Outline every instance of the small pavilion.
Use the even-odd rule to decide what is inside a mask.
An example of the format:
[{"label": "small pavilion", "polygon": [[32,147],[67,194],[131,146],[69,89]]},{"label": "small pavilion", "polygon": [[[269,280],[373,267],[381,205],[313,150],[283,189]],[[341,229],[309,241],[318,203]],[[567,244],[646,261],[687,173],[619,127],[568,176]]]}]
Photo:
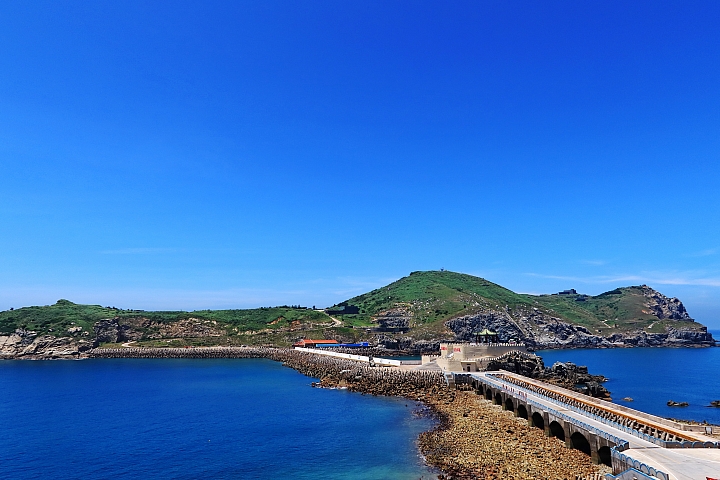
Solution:
[{"label": "small pavilion", "polygon": [[483,331],[475,332],[476,343],[486,343],[484,344],[493,343],[499,343],[499,338],[498,333],[489,330],[486,327]]}]

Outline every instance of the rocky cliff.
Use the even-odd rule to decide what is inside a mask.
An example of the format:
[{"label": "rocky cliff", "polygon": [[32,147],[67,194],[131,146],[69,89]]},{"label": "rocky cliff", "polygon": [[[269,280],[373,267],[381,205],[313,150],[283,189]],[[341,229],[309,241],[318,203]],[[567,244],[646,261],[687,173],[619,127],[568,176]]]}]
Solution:
[{"label": "rocky cliff", "polygon": [[366,321],[377,326],[374,330],[378,342],[387,347],[408,347],[421,351],[420,341],[435,343],[440,340],[473,341],[475,332],[486,328],[498,332],[502,340],[520,340],[535,348],[617,347],[622,346],[707,346],[715,344],[706,328],[693,320],[680,300],[668,297],[646,285],[617,288],[595,296],[578,293],[574,288],[553,294],[541,295],[519,294],[480,277],[448,271],[416,271],[388,285],[347,300],[343,303],[357,306],[359,313],[353,321]]},{"label": "rocky cliff", "polygon": [[218,337],[226,333],[217,327],[217,322],[192,318],[184,319],[174,322],[159,322],[140,317],[125,319],[116,317],[97,321],[93,326],[93,333],[85,331],[80,326],[73,326],[61,335],[38,334],[37,332],[19,328],[11,335],[0,335],[0,358],[52,359],[57,358],[74,358],[81,357],[83,353],[102,344],[130,342],[144,339],[148,340],[186,338]]},{"label": "rocky cliff", "polygon": [[660,320],[666,319],[692,321],[692,320],[681,301],[677,297],[669,298],[646,285],[643,285],[639,287],[647,300],[646,307]]},{"label": "rocky cliff", "polygon": [[[665,332],[650,332],[640,329],[602,335],[592,332],[584,326],[571,324],[561,319],[539,311],[524,312],[520,311],[490,311],[490,312],[458,317],[447,321],[446,325],[458,341],[473,341],[475,332],[487,329],[497,332],[503,341],[518,340],[535,349],[572,348],[605,348],[629,346],[714,346],[714,339],[705,327],[694,324],[686,328],[680,323],[667,327]],[[670,303],[675,309],[669,311],[667,303],[656,306],[673,315],[681,315],[681,311],[687,315],[681,302],[677,305]]]},{"label": "rocky cliff", "polygon": [[64,336],[38,335],[36,332],[18,329],[15,333],[7,336],[0,336],[0,358],[29,358],[38,359],[69,358],[76,357],[97,345],[93,342],[72,335],[78,331],[70,332],[70,336]]},{"label": "rocky cliff", "polygon": [[115,343],[140,340],[141,339],[153,340],[160,339],[209,337],[217,337],[226,335],[225,331],[218,327],[216,321],[193,318],[182,319],[172,322],[159,322],[142,317],[124,318],[115,317],[111,319],[105,319],[95,323],[94,328],[95,335],[98,343]]},{"label": "rocky cliff", "polygon": [[[640,347],[680,346],[713,346],[716,342],[705,327],[693,321],[681,301],[676,298],[670,298],[645,285],[629,288],[632,294],[626,294],[620,289],[606,293],[606,297],[624,298],[634,295],[638,311],[650,319],[634,328],[618,324],[617,320],[603,322],[595,331],[554,314],[553,310],[523,304],[501,308],[487,307],[468,315],[458,315],[444,322],[445,332],[437,333],[434,339],[416,339],[412,328],[406,328],[402,335],[378,334],[374,340],[386,348],[426,353],[437,349],[440,340],[461,341],[475,341],[475,332],[487,329],[498,333],[501,341],[522,341],[532,349]],[[376,317],[387,325],[389,319],[401,317],[405,326],[413,322],[412,313],[406,308],[382,312]],[[588,302],[586,295],[577,295],[566,301]],[[606,301],[611,306],[616,300]]]}]

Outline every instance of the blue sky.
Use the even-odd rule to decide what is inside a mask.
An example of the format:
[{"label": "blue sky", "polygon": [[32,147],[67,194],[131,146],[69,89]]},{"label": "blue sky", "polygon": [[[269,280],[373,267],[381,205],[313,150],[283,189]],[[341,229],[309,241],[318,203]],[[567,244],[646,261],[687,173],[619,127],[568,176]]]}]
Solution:
[{"label": "blue sky", "polygon": [[496,1],[412,2],[263,2],[2,2],[0,15],[0,308],[52,303],[59,298],[131,308],[195,309],[290,304],[327,306],[418,270],[444,268],[483,276],[518,292],[549,293],[570,287],[593,295],[620,286],[645,283],[684,301],[694,318],[720,328],[720,165],[720,5],[716,2],[518,2]]}]

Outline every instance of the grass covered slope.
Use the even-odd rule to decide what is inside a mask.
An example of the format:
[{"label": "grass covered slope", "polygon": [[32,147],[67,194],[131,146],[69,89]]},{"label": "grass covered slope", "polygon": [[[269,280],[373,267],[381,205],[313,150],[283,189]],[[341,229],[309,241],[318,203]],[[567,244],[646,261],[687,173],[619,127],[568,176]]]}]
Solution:
[{"label": "grass covered slope", "polygon": [[480,277],[447,271],[423,271],[413,273],[386,286],[347,300],[338,305],[357,305],[360,309],[360,314],[344,316],[344,320],[359,325],[371,325],[374,318],[391,309],[405,309],[411,316],[411,327],[428,327],[460,316],[491,312],[508,312],[513,317],[527,317],[538,313],[587,328],[590,332],[605,335],[641,330],[651,333],[661,333],[681,321],[684,329],[703,329],[702,325],[695,322],[688,316],[679,300],[668,298],[646,286],[637,286],[620,288],[595,296],[576,294],[528,295],[517,293]]},{"label": "grass covered slope", "polygon": [[597,333],[623,332],[641,329],[653,333],[660,333],[665,331],[667,327],[681,320],[687,328],[692,328],[693,324],[699,326],[687,315],[683,318],[668,318],[653,311],[651,305],[655,302],[652,295],[664,297],[648,287],[644,286],[632,286],[614,289],[596,296],[591,296],[579,294],[565,295],[558,294],[535,296],[527,296],[545,308],[572,323],[584,326]]},{"label": "grass covered slope", "polygon": [[109,307],[104,307],[97,305],[80,305],[61,299],[56,304],[48,306],[34,306],[0,312],[0,335],[7,335],[19,329],[36,331],[40,334],[47,334],[55,336],[60,336],[70,328],[78,326],[84,331],[92,332],[94,323],[102,319],[111,318],[124,311]]},{"label": "grass covered slope", "polygon": [[304,308],[286,307],[274,307],[251,309],[219,310],[205,310],[189,312],[177,311],[156,311],[126,310],[96,305],[86,305],[76,304],[66,300],[60,300],[53,305],[28,307],[0,312],[0,334],[10,334],[17,329],[31,330],[43,335],[63,336],[71,328],[81,327],[82,331],[92,333],[94,324],[100,320],[117,318],[121,323],[130,321],[136,329],[150,328],[189,320],[212,323],[216,330],[223,330],[228,334],[236,334],[242,332],[270,331],[287,329],[295,326],[300,327],[318,323],[325,323],[333,321],[323,312]]},{"label": "grass covered slope", "polygon": [[386,286],[352,298],[335,306],[348,305],[357,305],[360,309],[359,315],[346,315],[342,319],[358,324],[370,324],[373,317],[381,312],[399,307],[410,309],[416,326],[443,321],[461,315],[471,314],[489,308],[499,308],[506,305],[513,307],[520,305],[529,305],[529,301],[524,296],[482,278],[464,274],[445,271],[419,271],[402,278]]}]

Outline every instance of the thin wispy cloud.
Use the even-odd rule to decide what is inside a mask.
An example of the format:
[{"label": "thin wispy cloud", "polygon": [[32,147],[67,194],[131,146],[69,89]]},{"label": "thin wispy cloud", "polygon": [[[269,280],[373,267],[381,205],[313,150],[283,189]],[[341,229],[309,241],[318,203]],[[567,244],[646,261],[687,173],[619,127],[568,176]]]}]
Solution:
[{"label": "thin wispy cloud", "polygon": [[398,280],[399,277],[393,278],[388,277],[371,279],[369,278],[347,277],[342,277],[337,279],[335,285],[341,287],[332,289],[332,293],[344,299],[354,296],[359,295],[384,286]]},{"label": "thin wispy cloud", "polygon": [[644,274],[625,274],[598,276],[585,276],[587,277],[540,274],[531,272],[526,275],[542,278],[590,284],[623,284],[632,283],[672,285],[684,285],[701,286],[720,287],[720,277],[709,276],[688,272],[670,273],[656,272]]},{"label": "thin wispy cloud", "polygon": [[40,286],[32,288],[11,288],[3,287],[0,291],[0,310],[12,307],[16,308],[33,305],[50,305],[62,297],[76,303],[87,304],[113,305],[118,307],[151,310],[183,310],[187,311],[208,309],[235,308],[251,308],[289,304],[311,305],[315,304],[325,306],[330,304],[321,293],[296,289],[268,289],[234,288],[220,289],[146,288],[120,287],[116,288],[76,286]]},{"label": "thin wispy cloud", "polygon": [[581,260],[580,263],[585,265],[596,266],[602,266],[607,264],[607,262],[603,260]]},{"label": "thin wispy cloud", "polygon": [[104,250],[99,253],[107,255],[141,255],[154,254],[175,253],[181,250],[180,249],[172,248],[149,248],[144,247],[140,248],[125,248],[108,250]]},{"label": "thin wispy cloud", "polygon": [[720,248],[716,247],[717,248],[712,248],[689,254],[685,256],[692,257],[703,257],[715,255],[719,253],[720,253]]}]

